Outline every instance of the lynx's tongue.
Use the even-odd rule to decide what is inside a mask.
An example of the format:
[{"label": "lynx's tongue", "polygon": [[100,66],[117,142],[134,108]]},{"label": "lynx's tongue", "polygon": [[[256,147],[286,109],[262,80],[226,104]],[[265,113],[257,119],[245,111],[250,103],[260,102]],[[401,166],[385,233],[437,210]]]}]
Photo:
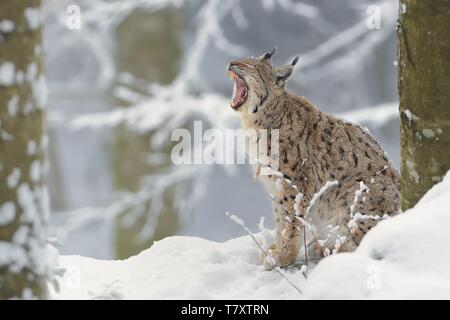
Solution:
[{"label": "lynx's tongue", "polygon": [[247,87],[245,81],[240,78],[239,76],[233,74],[233,78],[235,82],[234,87],[233,98],[231,104],[232,108],[237,108],[244,103],[247,97]]}]

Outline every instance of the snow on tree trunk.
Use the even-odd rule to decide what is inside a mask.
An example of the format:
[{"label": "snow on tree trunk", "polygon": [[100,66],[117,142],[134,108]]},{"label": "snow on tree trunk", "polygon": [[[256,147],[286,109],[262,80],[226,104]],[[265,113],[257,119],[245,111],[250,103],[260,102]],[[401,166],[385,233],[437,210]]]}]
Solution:
[{"label": "snow on tree trunk", "polygon": [[401,183],[402,209],[405,210],[413,206],[435,183],[439,182],[450,168],[450,19],[450,0],[425,1],[421,0],[400,0],[399,7],[399,22],[397,27],[398,63],[398,88],[400,99],[401,131]]},{"label": "snow on tree trunk", "polygon": [[40,0],[0,1],[0,300],[12,298],[47,298],[47,280],[50,273],[50,266],[48,262],[47,239],[48,198],[44,180],[46,164],[45,160],[46,140],[43,121],[43,110],[46,103],[46,90],[43,72],[42,23]]}]

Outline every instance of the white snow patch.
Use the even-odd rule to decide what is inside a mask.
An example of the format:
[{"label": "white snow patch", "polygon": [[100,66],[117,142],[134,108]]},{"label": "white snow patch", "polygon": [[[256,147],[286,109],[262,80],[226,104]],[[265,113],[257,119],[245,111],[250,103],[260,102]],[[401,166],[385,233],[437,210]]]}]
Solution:
[{"label": "white snow patch", "polygon": [[424,129],[423,128],[422,133],[426,138],[431,138],[435,136],[433,135],[435,135],[433,130],[431,129]]},{"label": "white snow patch", "polygon": [[261,217],[259,222],[258,224],[258,228],[261,232],[262,231],[265,229],[265,217]]},{"label": "white snow patch", "polygon": [[11,117],[15,117],[16,116],[18,112],[18,108],[19,96],[15,95],[8,101],[7,106],[8,112]]},{"label": "white snow patch", "polygon": [[10,20],[6,19],[0,21],[0,33],[9,33],[13,31],[15,26],[14,22]]},{"label": "white snow patch", "polygon": [[18,245],[8,242],[4,241],[0,241],[0,267],[4,266],[8,266],[12,272],[20,272],[23,268],[27,266],[28,261],[26,252],[24,248]]},{"label": "white snow patch", "polygon": [[275,182],[275,188],[277,192],[281,192],[282,186],[282,180],[281,178],[277,178]]},{"label": "white snow patch", "polygon": [[402,3],[401,6],[401,13],[404,14],[406,13],[407,9],[407,5],[404,3]]},{"label": "white snow patch", "polygon": [[24,225],[21,225],[16,231],[13,236],[13,239],[12,239],[15,244],[21,245],[25,245],[26,241],[27,241],[28,235],[30,230],[28,226]]},{"label": "white snow patch", "polygon": [[18,184],[20,180],[21,174],[21,172],[19,168],[14,168],[10,175],[8,176],[7,181],[7,186],[12,189],[16,187],[17,187]]},{"label": "white snow patch", "polygon": [[310,210],[325,192],[331,187],[338,185],[340,183],[336,180],[334,181],[327,181],[321,188],[318,192],[316,192],[311,200],[306,212],[305,216],[308,216]]},{"label": "white snow patch", "polygon": [[17,84],[23,84],[25,76],[24,72],[20,70],[19,69],[16,73],[16,80]]},{"label": "white snow patch", "polygon": [[360,181],[359,186],[359,190],[358,188],[355,192],[355,195],[353,203],[350,207],[350,213],[353,214],[356,205],[359,201],[360,198],[362,194],[368,190],[368,188],[363,181]]},{"label": "white snow patch", "polygon": [[301,209],[302,201],[304,196],[303,193],[298,193],[295,197],[294,203],[294,207],[295,215],[299,217],[300,216],[302,215]]},{"label": "white snow patch", "polygon": [[33,182],[39,182],[40,179],[42,175],[42,168],[41,163],[40,161],[36,159],[35,161],[34,159],[30,167],[30,176]]},{"label": "white snow patch", "polygon": [[32,82],[35,80],[38,74],[38,67],[36,62],[33,62],[28,65],[26,75],[27,81],[31,83]]},{"label": "white snow patch", "polygon": [[232,214],[229,214],[227,211],[226,214],[232,221],[241,226],[244,226],[245,225],[243,220],[236,216]]},{"label": "white snow patch", "polygon": [[38,108],[43,109],[46,107],[47,103],[48,94],[46,81],[44,75],[40,75],[34,82],[32,88],[34,97]]},{"label": "white snow patch", "polygon": [[33,104],[29,101],[27,101],[23,109],[24,114],[26,115],[32,112],[33,110]]},{"label": "white snow patch", "polygon": [[27,148],[27,155],[31,156],[36,154],[37,152],[38,147],[36,142],[32,140],[30,141],[28,141]]},{"label": "white snow patch", "polygon": [[42,17],[40,8],[38,7],[32,8],[34,7],[28,7],[30,8],[26,8],[24,14],[30,29],[34,30],[38,28],[42,25]]},{"label": "white snow patch", "polygon": [[40,145],[42,150],[47,150],[49,141],[48,135],[46,134],[44,134],[41,138]]},{"label": "white snow patch", "polygon": [[24,290],[23,288],[21,299],[26,300],[30,300],[35,299],[37,298],[33,295],[33,291],[29,288],[25,288]]},{"label": "white snow patch", "polygon": [[406,160],[406,166],[408,170],[409,175],[413,178],[414,178],[415,182],[418,183],[420,182],[420,177],[418,173],[415,168],[415,164],[414,162],[410,160]]},{"label": "white snow patch", "polygon": [[34,194],[30,187],[27,183],[22,183],[17,189],[17,195],[19,204],[23,210],[23,217],[22,222],[31,222],[35,220],[38,215],[37,209],[36,207]]},{"label": "white snow patch", "polygon": [[3,138],[3,141],[10,141],[14,140],[14,136],[11,134],[5,131],[0,129],[0,136],[2,140]]},{"label": "white snow patch", "polygon": [[403,114],[405,114],[409,122],[410,125],[412,121],[417,121],[418,117],[412,113],[409,109],[407,109],[403,111]]},{"label": "white snow patch", "polygon": [[0,206],[0,226],[2,226],[7,225],[14,221],[15,217],[16,209],[15,203],[9,201],[4,203],[4,204]]},{"label": "white snow patch", "polygon": [[36,55],[40,55],[44,52],[43,47],[42,45],[36,45],[34,48],[34,54]]},{"label": "white snow patch", "polygon": [[11,86],[14,84],[15,74],[15,65],[11,62],[3,62],[0,66],[0,86]]}]

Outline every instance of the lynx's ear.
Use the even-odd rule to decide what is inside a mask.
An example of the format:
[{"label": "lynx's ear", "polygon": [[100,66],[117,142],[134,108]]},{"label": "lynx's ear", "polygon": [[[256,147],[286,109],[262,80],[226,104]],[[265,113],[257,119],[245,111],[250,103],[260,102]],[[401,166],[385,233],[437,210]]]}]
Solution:
[{"label": "lynx's ear", "polygon": [[275,46],[271,52],[267,52],[264,54],[258,57],[259,60],[268,62],[268,60],[269,62],[274,54],[275,56],[276,50],[277,52],[277,47]]},{"label": "lynx's ear", "polygon": [[278,67],[272,69],[272,71],[273,77],[275,82],[278,86],[283,87],[285,86],[285,83],[290,77],[291,76],[295,66],[299,59],[298,55],[293,61],[291,64]]}]

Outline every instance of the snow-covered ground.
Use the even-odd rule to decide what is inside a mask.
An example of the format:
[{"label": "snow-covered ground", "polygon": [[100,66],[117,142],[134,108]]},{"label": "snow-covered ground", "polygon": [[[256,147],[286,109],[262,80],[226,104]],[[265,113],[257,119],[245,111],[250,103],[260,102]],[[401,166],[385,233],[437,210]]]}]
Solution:
[{"label": "snow-covered ground", "polygon": [[[177,237],[166,238],[156,243],[150,248],[131,258],[121,261],[107,261],[77,256],[60,256],[60,266],[67,268],[66,275],[60,280],[61,292],[53,296],[58,299],[251,299],[298,299],[302,296],[284,279],[276,272],[267,272],[259,262],[259,250],[251,239],[246,236],[220,243],[194,237]],[[305,282],[294,270],[285,273],[300,287]],[[267,237],[271,237],[271,232],[264,232]],[[258,234],[259,240],[263,234]]]},{"label": "snow-covered ground", "polygon": [[[193,237],[170,237],[160,241],[138,255],[122,261],[105,261],[77,256],[60,256],[60,267],[67,270],[59,280],[61,292],[52,294],[55,299],[296,299],[309,298],[330,299],[431,298],[450,298],[450,233],[448,229],[450,222],[450,172],[442,182],[432,188],[414,208],[397,217],[382,222],[368,233],[361,245],[354,253],[344,253],[326,258],[313,269],[305,280],[299,270],[292,268],[283,273],[305,294],[300,294],[277,271],[267,271],[259,262],[260,251],[248,235],[221,243]],[[266,230],[256,235],[257,241],[271,241],[272,233]]]}]

